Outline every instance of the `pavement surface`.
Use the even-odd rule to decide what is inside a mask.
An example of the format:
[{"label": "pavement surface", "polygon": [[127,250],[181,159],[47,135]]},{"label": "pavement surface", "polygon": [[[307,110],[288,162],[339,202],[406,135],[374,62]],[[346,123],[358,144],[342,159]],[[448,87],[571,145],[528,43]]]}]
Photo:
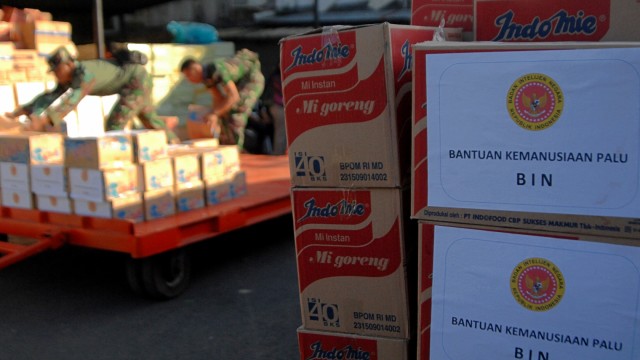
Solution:
[{"label": "pavement surface", "polygon": [[133,293],[126,282],[125,255],[69,246],[43,253],[0,271],[0,359],[61,359],[68,360],[165,359],[292,360],[299,359],[296,332],[301,320],[299,307],[292,219],[285,216],[280,218],[214,238],[189,247],[193,268],[190,287],[180,297],[165,301],[155,301],[143,298]]}]

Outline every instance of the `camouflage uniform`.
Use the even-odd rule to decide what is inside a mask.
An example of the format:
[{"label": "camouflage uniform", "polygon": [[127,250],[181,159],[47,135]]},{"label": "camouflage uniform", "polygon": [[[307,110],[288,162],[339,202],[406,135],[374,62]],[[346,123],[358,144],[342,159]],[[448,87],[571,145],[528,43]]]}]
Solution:
[{"label": "camouflage uniform", "polygon": [[[71,84],[57,84],[56,88],[49,92],[43,93],[27,104],[21,107],[28,112],[26,113],[40,115],[45,113],[55,125],[62,123],[65,116],[74,109],[86,95],[95,95],[102,96],[118,94],[120,99],[111,112],[104,127],[107,131],[124,129],[133,119],[137,115],[145,128],[154,129],[166,129],[166,124],[156,113],[151,101],[151,93],[152,85],[150,76],[142,65],[133,63],[121,65],[105,60],[88,60],[86,61],[75,61],[76,66]],[[54,69],[60,62],[70,60],[70,55],[64,50],[58,50],[52,56],[49,61]],[[174,133],[167,131],[170,140],[177,139]]]},{"label": "camouflage uniform", "polygon": [[241,148],[244,142],[244,130],[253,109],[263,92],[265,85],[265,79],[262,73],[258,54],[246,49],[241,49],[234,57],[227,59],[217,59],[203,66],[203,82],[207,88],[217,87],[223,95],[222,86],[230,81],[235,83],[238,89],[240,99],[231,109],[228,114],[221,118],[220,144],[236,144]]}]

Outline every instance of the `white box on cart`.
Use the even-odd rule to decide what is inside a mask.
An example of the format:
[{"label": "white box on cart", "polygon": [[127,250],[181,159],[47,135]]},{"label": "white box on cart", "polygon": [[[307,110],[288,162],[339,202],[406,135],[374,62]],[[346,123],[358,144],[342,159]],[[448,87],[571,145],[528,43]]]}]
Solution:
[{"label": "white box on cart", "polygon": [[401,190],[384,188],[368,189],[292,188],[292,196],[299,286],[303,326],[307,329],[406,339],[412,336],[410,329],[411,325],[409,295],[413,288],[409,289],[407,273],[407,255],[405,251],[405,225],[403,221]]}]

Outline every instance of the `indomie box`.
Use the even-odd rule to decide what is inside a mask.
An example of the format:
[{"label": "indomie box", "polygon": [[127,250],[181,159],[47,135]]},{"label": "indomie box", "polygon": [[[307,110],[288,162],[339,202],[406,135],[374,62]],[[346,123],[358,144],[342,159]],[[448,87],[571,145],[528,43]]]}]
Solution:
[{"label": "indomie box", "polygon": [[475,0],[475,39],[479,41],[535,41],[539,42],[562,41],[640,41],[640,28],[637,24],[640,17],[640,3],[636,0],[603,0],[593,1],[571,0],[556,1],[548,0]]},{"label": "indomie box", "polygon": [[301,327],[297,330],[300,355],[300,360],[317,359],[334,359],[403,360],[414,359],[415,357],[411,356],[410,341],[401,339],[378,337],[363,336],[324,331],[312,331]]},{"label": "indomie box", "polygon": [[307,329],[406,339],[411,338],[408,279],[406,271],[407,257],[405,250],[405,227],[402,209],[402,190],[387,188],[363,189],[292,188],[292,199],[300,297],[303,325]]},{"label": "indomie box", "polygon": [[[413,0],[411,3],[411,25],[426,26],[440,26],[444,20],[444,26],[450,28],[462,28],[465,39],[474,39],[472,34],[474,19],[474,0]],[[449,36],[448,40],[453,40]]]},{"label": "indomie box", "polygon": [[410,131],[411,53],[410,44],[433,39],[434,28],[384,24],[356,27],[335,27],[285,38],[280,43],[282,75],[287,137],[292,185],[297,186],[330,187],[398,187],[409,180],[403,173],[408,169]]}]

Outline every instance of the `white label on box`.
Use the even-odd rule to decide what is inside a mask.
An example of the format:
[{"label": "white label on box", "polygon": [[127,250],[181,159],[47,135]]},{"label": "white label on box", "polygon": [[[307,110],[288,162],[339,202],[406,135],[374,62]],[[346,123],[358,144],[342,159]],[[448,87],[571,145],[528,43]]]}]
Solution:
[{"label": "white label on box", "polygon": [[33,209],[33,197],[31,192],[18,190],[9,189],[1,188],[2,198],[2,205],[6,207],[18,208],[29,209]]},{"label": "white label on box", "polygon": [[25,192],[31,192],[29,176],[29,165],[25,164],[12,163],[8,162],[0,162],[0,188],[6,189],[10,189]]},{"label": "white label on box", "polygon": [[33,192],[39,195],[47,195],[57,197],[67,197],[68,195],[67,179],[66,168],[62,165],[54,165],[38,164],[36,165],[31,165],[31,186]]},{"label": "white label on box", "polygon": [[638,334],[640,282],[640,248],[580,241],[436,226],[435,233],[433,296],[431,335],[431,358],[459,360],[472,359],[637,359],[640,338]]},{"label": "white label on box", "polygon": [[637,217],[640,211],[639,179],[640,121],[640,49],[606,49],[602,50],[582,50],[427,55],[428,129],[428,206],[606,216]]}]

